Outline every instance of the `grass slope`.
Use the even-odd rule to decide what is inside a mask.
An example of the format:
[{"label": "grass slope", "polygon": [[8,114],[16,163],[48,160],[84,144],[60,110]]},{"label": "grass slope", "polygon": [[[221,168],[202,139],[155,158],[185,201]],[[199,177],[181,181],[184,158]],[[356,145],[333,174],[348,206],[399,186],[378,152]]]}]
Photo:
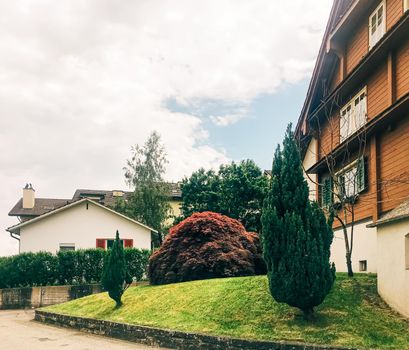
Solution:
[{"label": "grass slope", "polygon": [[70,315],[89,317],[120,322],[217,335],[268,340],[286,340],[313,343],[384,349],[409,349],[409,322],[400,317],[383,303],[376,292],[376,276],[361,275],[351,279],[339,273],[333,291],[317,310],[317,319],[311,323],[304,321],[297,310],[273,301],[268,291],[266,276],[207,280],[160,286],[141,286],[128,289],[123,298],[124,306],[118,310],[114,309],[114,302],[104,293],[45,308],[44,310]]}]

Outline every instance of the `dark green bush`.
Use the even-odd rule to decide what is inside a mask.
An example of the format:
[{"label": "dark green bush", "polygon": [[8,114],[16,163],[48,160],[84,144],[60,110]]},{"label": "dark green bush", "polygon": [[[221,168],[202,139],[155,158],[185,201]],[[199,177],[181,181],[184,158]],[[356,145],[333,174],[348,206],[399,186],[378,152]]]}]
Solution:
[{"label": "dark green bush", "polygon": [[[103,266],[103,262],[107,252],[101,249],[86,249],[88,250],[66,251],[61,251],[54,255],[48,252],[30,253],[24,253],[8,257],[0,257],[0,288],[6,288],[49,285],[61,285],[91,283],[98,283],[101,279]],[[125,251],[125,257],[129,271],[132,277],[137,280],[141,280],[146,274],[147,265],[150,253],[149,251],[132,248],[127,248]]]}]

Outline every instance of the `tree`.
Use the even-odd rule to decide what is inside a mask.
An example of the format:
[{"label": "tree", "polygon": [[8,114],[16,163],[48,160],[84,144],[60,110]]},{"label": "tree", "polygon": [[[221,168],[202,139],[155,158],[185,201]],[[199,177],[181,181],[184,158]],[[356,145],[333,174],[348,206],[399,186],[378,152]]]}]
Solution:
[{"label": "tree", "polygon": [[119,232],[116,230],[116,238],[112,247],[108,253],[105,260],[101,283],[104,290],[108,291],[109,296],[116,302],[116,308],[119,308],[122,304],[121,298],[124,292],[132,282],[132,278],[129,273],[128,274],[124,251],[123,244],[119,237]]},{"label": "tree", "polygon": [[196,172],[189,178],[185,178],[182,183],[183,201],[182,208],[182,214],[184,218],[189,216],[196,212],[209,211],[217,212],[238,220],[245,226],[248,231],[260,232],[261,228],[261,212],[262,204],[268,189],[268,180],[263,174],[260,168],[251,160],[245,160],[238,163],[233,162],[230,164],[222,165],[217,173],[212,170],[206,171],[202,168]]},{"label": "tree", "polygon": [[133,189],[133,196],[127,201],[120,199],[115,204],[114,209],[130,217],[143,223],[159,232],[159,239],[161,244],[161,232],[163,232],[165,220],[167,219],[171,208],[169,202],[169,195],[170,189],[168,184],[164,182],[163,177],[165,173],[167,161],[165,149],[161,142],[159,134],[154,131],[143,146],[135,145],[132,149],[132,158],[126,161],[128,166],[124,167],[126,183]]},{"label": "tree", "polygon": [[301,309],[308,320],[313,313],[313,308],[322,302],[331,289],[335,278],[335,266],[329,262],[331,245],[333,237],[332,224],[332,216],[327,220],[323,212],[316,202],[310,202],[308,196],[308,187],[303,175],[299,151],[290,125],[287,130],[283,144],[283,149],[277,147],[274,157],[270,192],[265,200],[262,218],[262,242],[264,258],[267,266],[270,291],[275,300]]},{"label": "tree", "polygon": [[173,227],[163,244],[149,259],[149,278],[151,284],[162,284],[204,279],[265,274],[265,266],[262,256],[258,234],[247,232],[244,227],[239,221],[220,214],[209,212],[203,212],[194,214],[177,225]]}]

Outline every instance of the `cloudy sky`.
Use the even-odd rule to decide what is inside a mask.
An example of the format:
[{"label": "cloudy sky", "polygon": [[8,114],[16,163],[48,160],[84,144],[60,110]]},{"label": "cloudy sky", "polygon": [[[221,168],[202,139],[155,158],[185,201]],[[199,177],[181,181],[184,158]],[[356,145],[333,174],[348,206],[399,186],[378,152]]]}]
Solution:
[{"label": "cloudy sky", "polygon": [[130,154],[130,145],[143,143],[153,129],[161,134],[167,149],[169,161],[167,179],[175,181],[201,167],[215,167],[224,162],[252,157],[263,168],[270,167],[272,150],[282,137],[286,124],[290,121],[296,121],[301,108],[330,9],[332,0],[205,0],[120,0],[0,0],[0,240],[0,255],[16,253],[19,248],[4,229],[18,221],[6,215],[21,195],[25,182],[32,182],[38,197],[71,198],[76,188],[116,189],[125,187],[122,168]]}]

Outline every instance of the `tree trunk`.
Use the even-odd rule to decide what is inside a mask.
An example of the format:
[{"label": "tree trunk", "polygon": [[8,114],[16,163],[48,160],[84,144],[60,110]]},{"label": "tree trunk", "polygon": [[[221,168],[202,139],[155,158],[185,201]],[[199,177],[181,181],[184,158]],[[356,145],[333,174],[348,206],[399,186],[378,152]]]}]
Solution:
[{"label": "tree trunk", "polygon": [[349,277],[353,277],[354,273],[353,275],[352,264],[351,253],[349,252],[347,252],[346,256],[346,260],[348,275]]},{"label": "tree trunk", "polygon": [[303,311],[303,316],[306,321],[310,321],[313,320],[314,312],[313,306],[309,308],[301,310]]}]

